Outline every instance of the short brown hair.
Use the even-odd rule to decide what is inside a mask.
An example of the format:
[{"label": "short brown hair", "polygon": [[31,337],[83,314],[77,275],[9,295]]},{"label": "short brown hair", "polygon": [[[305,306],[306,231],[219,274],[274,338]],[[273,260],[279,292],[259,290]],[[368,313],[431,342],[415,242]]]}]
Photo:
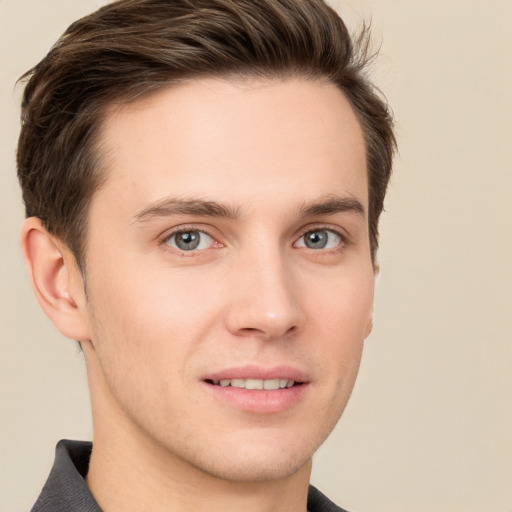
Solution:
[{"label": "short brown hair", "polygon": [[350,102],[361,124],[366,143],[369,189],[369,234],[373,261],[378,247],[378,224],[390,175],[395,145],[391,117],[385,102],[363,73],[367,61],[368,33],[366,29],[353,41],[340,17],[321,0],[146,0],[119,0],[72,24],[42,61],[21,78],[27,80],[22,103],[22,125],[17,154],[18,173],[27,215],[40,218],[48,230],[63,240],[73,252],[80,266],[84,258],[88,206],[102,179],[97,137],[101,123],[110,105],[115,102],[129,102],[181,80],[209,76],[239,76],[277,78],[300,76],[309,79],[325,79],[336,85]]}]

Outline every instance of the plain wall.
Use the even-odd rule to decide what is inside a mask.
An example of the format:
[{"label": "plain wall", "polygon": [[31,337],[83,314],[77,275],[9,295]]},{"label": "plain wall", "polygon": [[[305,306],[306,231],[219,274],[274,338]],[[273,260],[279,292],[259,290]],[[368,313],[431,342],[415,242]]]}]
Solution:
[{"label": "plain wall", "polygon": [[[512,150],[512,3],[507,0],[352,0],[334,3],[352,27],[371,17],[376,45],[382,43],[381,57],[374,69],[374,75],[395,111],[400,152],[381,225],[380,274],[377,287],[374,331],[367,341],[359,379],[342,421],[315,457],[313,481],[333,499],[353,512],[512,512]],[[71,21],[105,3],[93,0],[0,0],[1,104],[0,127],[1,368],[0,401],[1,435],[1,511],[27,511],[37,496],[51,466],[55,442],[61,438],[90,439],[92,435],[84,364],[74,342],[62,338],[39,309],[26,277],[18,247],[18,234],[24,215],[15,175],[15,149],[19,124],[19,89],[14,90],[15,79],[41,59]]]}]

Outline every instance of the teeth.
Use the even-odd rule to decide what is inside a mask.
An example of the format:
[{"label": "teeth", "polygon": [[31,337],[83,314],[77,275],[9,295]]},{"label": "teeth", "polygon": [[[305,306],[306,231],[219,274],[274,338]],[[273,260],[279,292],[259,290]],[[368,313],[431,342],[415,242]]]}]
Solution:
[{"label": "teeth", "polygon": [[222,379],[218,381],[213,381],[214,384],[223,387],[232,386],[230,387],[242,388],[250,390],[275,390],[287,388],[291,388],[295,384],[295,380],[279,379],[269,379],[265,380],[259,379]]},{"label": "teeth", "polygon": [[274,379],[270,380],[267,380],[263,381],[263,389],[268,390],[275,390],[279,389],[280,379]]},{"label": "teeth", "polygon": [[246,379],[245,382],[245,387],[246,389],[255,390],[259,390],[263,389],[263,380],[259,379]]}]

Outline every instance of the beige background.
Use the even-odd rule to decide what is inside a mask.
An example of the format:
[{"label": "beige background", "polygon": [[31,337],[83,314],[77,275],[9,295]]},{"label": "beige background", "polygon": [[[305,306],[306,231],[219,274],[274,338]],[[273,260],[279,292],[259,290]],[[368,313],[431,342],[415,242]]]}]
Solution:
[{"label": "beige background", "polygon": [[[376,41],[382,40],[382,55],[374,74],[395,110],[401,152],[382,224],[381,267],[375,309],[375,330],[367,342],[358,385],[341,424],[316,456],[313,481],[331,497],[353,512],[512,512],[512,206],[512,59],[512,2],[505,0],[428,1],[354,0],[336,3],[352,27],[371,17]],[[1,338],[1,511],[27,511],[37,496],[51,466],[55,441],[61,438],[90,438],[91,432],[83,361],[73,342],[63,339],[39,310],[22,267],[17,241],[23,213],[15,176],[14,153],[17,135],[19,91],[13,91],[15,79],[40,59],[71,21],[104,3],[96,0],[0,0],[1,104],[0,170]]]}]

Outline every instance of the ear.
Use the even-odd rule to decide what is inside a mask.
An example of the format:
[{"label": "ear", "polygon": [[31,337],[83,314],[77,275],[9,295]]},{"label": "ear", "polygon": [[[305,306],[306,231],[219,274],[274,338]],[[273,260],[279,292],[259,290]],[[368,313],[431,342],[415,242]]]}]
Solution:
[{"label": "ear", "polygon": [[79,341],[86,341],[89,337],[87,306],[83,279],[73,254],[61,241],[49,233],[38,218],[30,217],[24,222],[21,233],[21,249],[35,295],[43,310],[61,333],[66,337]]},{"label": "ear", "polygon": [[[373,321],[374,305],[373,305],[366,324],[364,332],[364,339],[366,340],[371,333],[373,329]],[[375,288],[379,279],[380,273],[379,275],[380,270],[379,266],[377,262],[375,262],[374,265],[374,296],[375,294]]]},{"label": "ear", "polygon": [[371,315],[365,328],[364,336],[364,340],[365,339],[369,336],[372,331],[373,327],[373,315]]}]

